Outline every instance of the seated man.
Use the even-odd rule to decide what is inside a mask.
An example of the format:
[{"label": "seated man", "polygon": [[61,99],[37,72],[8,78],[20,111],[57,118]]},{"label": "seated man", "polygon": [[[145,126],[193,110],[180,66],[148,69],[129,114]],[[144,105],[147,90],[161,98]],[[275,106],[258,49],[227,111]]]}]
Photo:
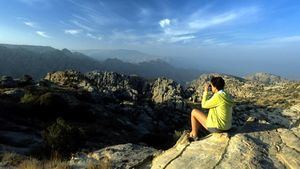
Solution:
[{"label": "seated man", "polygon": [[[201,125],[207,130],[211,133],[218,132],[223,132],[230,129],[232,124],[232,113],[233,101],[231,97],[228,93],[224,91],[225,81],[220,77],[213,77],[210,82],[211,83],[204,86],[204,91],[201,104],[202,104],[202,108],[209,109],[208,115],[197,109],[193,109],[191,113],[191,120],[192,130],[189,135],[193,140],[197,139],[199,129]],[[214,94],[209,100],[208,98],[208,91],[210,87]]]}]

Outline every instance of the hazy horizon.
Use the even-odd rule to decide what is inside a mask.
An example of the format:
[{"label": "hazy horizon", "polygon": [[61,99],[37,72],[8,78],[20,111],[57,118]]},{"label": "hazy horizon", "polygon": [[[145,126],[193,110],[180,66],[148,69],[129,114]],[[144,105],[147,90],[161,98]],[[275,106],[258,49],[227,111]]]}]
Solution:
[{"label": "hazy horizon", "polygon": [[68,0],[64,1],[54,0],[13,0],[11,1],[1,1],[0,43],[51,46],[58,49],[67,48],[72,50],[95,49],[124,49],[137,50],[149,54],[170,58],[176,66],[214,72],[221,72],[241,76],[255,72],[265,72],[296,80],[300,80],[300,34],[299,12],[300,1],[285,1],[281,0],[272,2],[268,1],[243,1],[235,2],[213,1],[170,1],[166,0],[136,1],[132,0],[122,1],[112,0],[108,1],[102,0]]}]

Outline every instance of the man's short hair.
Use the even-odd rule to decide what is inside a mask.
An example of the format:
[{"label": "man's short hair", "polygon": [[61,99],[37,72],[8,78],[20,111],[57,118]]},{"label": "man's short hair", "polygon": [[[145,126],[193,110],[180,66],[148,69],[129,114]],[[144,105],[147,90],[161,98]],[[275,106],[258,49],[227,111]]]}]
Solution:
[{"label": "man's short hair", "polygon": [[211,83],[215,88],[216,86],[217,90],[223,90],[225,85],[225,82],[223,78],[221,77],[212,77],[211,79]]}]

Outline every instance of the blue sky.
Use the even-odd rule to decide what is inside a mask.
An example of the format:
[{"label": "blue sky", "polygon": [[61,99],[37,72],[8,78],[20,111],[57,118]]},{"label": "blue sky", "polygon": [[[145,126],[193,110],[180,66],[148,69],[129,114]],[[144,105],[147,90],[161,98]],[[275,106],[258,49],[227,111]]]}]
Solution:
[{"label": "blue sky", "polygon": [[227,0],[151,0],[11,0],[7,1],[1,0],[0,5],[0,43],[47,45],[58,48],[81,49],[106,49],[119,48],[136,49],[153,54],[168,56],[173,56],[202,59],[207,57],[219,60],[239,60],[239,58],[246,58],[254,62],[259,59],[267,60],[276,57],[278,62],[287,61],[299,63],[300,31],[300,1],[274,0],[231,1]]}]

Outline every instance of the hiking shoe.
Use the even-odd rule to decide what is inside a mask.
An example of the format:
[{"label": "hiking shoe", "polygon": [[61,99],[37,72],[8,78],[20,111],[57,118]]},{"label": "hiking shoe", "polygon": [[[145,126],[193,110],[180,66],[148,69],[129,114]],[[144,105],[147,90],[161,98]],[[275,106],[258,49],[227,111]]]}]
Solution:
[{"label": "hiking shoe", "polygon": [[200,139],[196,136],[194,137],[190,137],[189,135],[188,139],[190,143],[191,142],[199,140]]}]

